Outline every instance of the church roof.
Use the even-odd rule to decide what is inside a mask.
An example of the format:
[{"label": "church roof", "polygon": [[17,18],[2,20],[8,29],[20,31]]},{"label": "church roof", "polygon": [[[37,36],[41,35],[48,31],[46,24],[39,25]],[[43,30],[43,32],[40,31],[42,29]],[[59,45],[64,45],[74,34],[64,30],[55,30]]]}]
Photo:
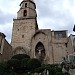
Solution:
[{"label": "church roof", "polygon": [[25,1],[30,1],[34,2],[34,0],[22,0]]},{"label": "church roof", "polygon": [[0,36],[4,37],[5,38],[6,37],[4,33],[0,32]]},{"label": "church roof", "polygon": [[23,0],[20,4],[20,5],[24,2],[30,1],[31,2],[35,4],[34,1],[35,0]]}]

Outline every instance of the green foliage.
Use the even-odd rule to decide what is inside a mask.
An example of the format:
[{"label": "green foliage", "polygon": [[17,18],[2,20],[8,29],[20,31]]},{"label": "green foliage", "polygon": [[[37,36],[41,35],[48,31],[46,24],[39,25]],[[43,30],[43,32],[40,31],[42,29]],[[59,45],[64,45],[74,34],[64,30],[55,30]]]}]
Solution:
[{"label": "green foliage", "polygon": [[56,75],[65,75],[65,74],[61,72],[57,72]]},{"label": "green foliage", "polygon": [[42,73],[45,69],[46,68],[42,66],[35,69],[36,74],[37,73]]},{"label": "green foliage", "polygon": [[[58,65],[52,65],[54,64],[50,65],[51,64],[45,65],[41,65],[41,63],[38,59],[34,59],[27,58],[20,60],[16,59],[12,59],[7,61],[7,63],[1,63],[0,66],[0,75],[33,75],[36,71],[36,73],[40,73],[43,74],[43,72],[48,70],[49,71],[49,75],[68,75],[63,73],[62,72],[61,68],[58,67]],[[12,67],[11,66],[15,67],[13,69],[8,67]],[[20,63],[19,64],[19,62],[20,62]]]},{"label": "green foliage", "polygon": [[3,63],[0,63],[0,75],[4,73],[5,67]]},{"label": "green foliage", "polygon": [[3,75],[19,75],[14,72],[4,72]]},{"label": "green foliage", "polygon": [[50,64],[44,65],[46,64],[41,64],[41,62],[37,59],[33,58],[32,60],[28,55],[22,54],[21,55],[19,54],[14,56],[13,55],[12,59],[11,59],[4,63],[0,63],[0,75],[33,75],[35,73],[41,73],[41,75],[43,75],[44,72],[48,73],[46,72],[49,71],[49,75],[66,75],[68,74],[63,74],[62,71],[61,66],[60,68],[58,64]]},{"label": "green foliage", "polygon": [[27,67],[27,64],[30,59],[31,58],[24,58],[23,60],[22,58],[21,65],[23,67]]},{"label": "green foliage", "polygon": [[7,61],[8,66],[15,68],[15,67],[19,67],[21,63],[18,59],[12,59]]},{"label": "green foliage", "polygon": [[16,73],[18,73],[18,68],[21,68],[21,61],[17,59],[10,59],[12,60],[8,60],[7,63],[8,67],[10,70],[11,73],[12,71]]},{"label": "green foliage", "polygon": [[11,59],[16,59],[21,60],[25,58],[30,58],[30,56],[25,54],[16,54],[18,55],[14,55]]},{"label": "green foliage", "polygon": [[29,70],[33,70],[39,67],[41,67],[41,63],[38,59],[32,58],[34,59],[30,59],[28,62],[27,66]]}]

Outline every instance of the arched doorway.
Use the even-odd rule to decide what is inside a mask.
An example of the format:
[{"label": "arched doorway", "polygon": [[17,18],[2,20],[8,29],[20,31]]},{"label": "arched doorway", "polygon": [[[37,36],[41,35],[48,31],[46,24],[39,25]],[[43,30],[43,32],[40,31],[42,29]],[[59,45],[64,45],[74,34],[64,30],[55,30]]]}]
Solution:
[{"label": "arched doorway", "polygon": [[45,55],[45,50],[44,45],[40,42],[38,42],[35,48],[35,54],[36,58],[40,60],[42,63],[44,61]]},{"label": "arched doorway", "polygon": [[13,52],[13,55],[20,54],[26,54],[26,52],[24,48],[20,46],[19,46],[15,48]]}]

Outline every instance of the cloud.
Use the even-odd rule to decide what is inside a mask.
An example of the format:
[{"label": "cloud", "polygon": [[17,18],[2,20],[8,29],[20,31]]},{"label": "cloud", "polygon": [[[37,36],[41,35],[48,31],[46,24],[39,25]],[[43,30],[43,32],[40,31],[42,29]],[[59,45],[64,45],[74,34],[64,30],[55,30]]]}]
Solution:
[{"label": "cloud", "polygon": [[72,31],[74,23],[74,15],[72,11],[73,11],[74,7],[74,0],[47,0],[49,1],[45,0],[41,0],[37,1],[38,0],[35,1],[37,5],[38,19],[38,23],[40,30],[41,28],[44,29],[42,28],[56,30],[60,30],[60,29],[64,30],[64,29],[69,31],[69,33]]},{"label": "cloud", "polygon": [[8,13],[6,13],[0,10],[0,25],[4,25],[8,23],[11,23],[13,18],[15,15]]},{"label": "cloud", "polygon": [[4,33],[6,36],[7,41],[10,42],[11,40],[12,30],[13,24],[14,23],[10,24],[12,23],[9,23],[5,25],[0,25],[0,32]]},{"label": "cloud", "polygon": [[[60,30],[68,30],[70,35],[70,33],[71,33],[75,34],[72,32],[74,21],[74,15],[75,17],[74,8],[75,10],[74,5],[74,0],[34,0],[36,4],[37,8],[36,10],[38,15],[37,16],[38,25],[40,29],[47,29],[58,30],[62,29]],[[12,27],[12,23],[13,25],[12,21],[15,16],[16,18],[17,12],[19,9],[19,5],[22,0],[7,0],[5,3],[5,0],[0,0],[0,31],[4,33],[5,33],[6,37],[7,35],[6,39],[9,41],[11,39]]]},{"label": "cloud", "polygon": [[6,13],[1,10],[0,11],[0,32],[4,33],[6,36],[7,41],[10,42],[11,38],[12,30],[13,18],[15,15],[8,13]]},{"label": "cloud", "polygon": [[57,13],[63,13],[64,11],[69,12],[70,12],[71,8],[72,10],[74,6],[73,2],[74,4],[74,0],[49,0],[47,1],[45,0],[41,1],[43,0],[38,1],[36,0],[37,8],[37,9],[39,13],[38,14],[43,17],[47,16],[47,17],[52,15],[52,18],[54,14],[55,16],[55,13],[59,12]]},{"label": "cloud", "polygon": [[16,14],[19,9],[19,5],[22,0],[10,0],[4,1],[6,0],[0,0],[0,8],[2,11],[7,13]]}]

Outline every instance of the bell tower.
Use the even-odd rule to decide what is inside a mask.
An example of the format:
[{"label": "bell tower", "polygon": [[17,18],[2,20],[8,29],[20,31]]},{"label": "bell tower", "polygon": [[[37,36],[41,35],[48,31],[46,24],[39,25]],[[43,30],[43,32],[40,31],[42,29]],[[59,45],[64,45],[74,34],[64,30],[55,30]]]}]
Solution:
[{"label": "bell tower", "polygon": [[17,19],[13,19],[13,26],[12,37],[11,44],[13,48],[14,51],[16,49],[14,48],[21,47],[25,49],[23,50],[27,50],[24,52],[28,53],[30,51],[31,45],[31,39],[32,37],[38,29],[37,20],[37,16],[35,8],[36,10],[36,6],[33,0],[23,0],[20,4],[20,8],[18,12],[17,13]]},{"label": "bell tower", "polygon": [[36,6],[33,0],[23,0],[20,4],[20,11],[19,9],[17,17],[18,19],[29,18],[36,18],[37,16],[35,8],[36,10]]}]

